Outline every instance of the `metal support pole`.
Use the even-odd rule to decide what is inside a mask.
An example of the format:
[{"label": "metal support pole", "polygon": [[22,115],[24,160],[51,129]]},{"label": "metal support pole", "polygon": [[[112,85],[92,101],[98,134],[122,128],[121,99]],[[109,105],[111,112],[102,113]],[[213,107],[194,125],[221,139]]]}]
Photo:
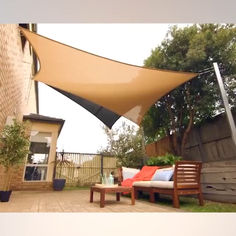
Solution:
[{"label": "metal support pole", "polygon": [[236,129],[234,121],[231,110],[229,106],[229,105],[226,93],[223,82],[218,65],[215,61],[213,64],[215,71],[215,72],[219,86],[222,98],[224,104],[225,110],[229,124],[233,141],[236,147]]},{"label": "metal support pole", "polygon": [[104,157],[102,153],[101,155],[101,167],[100,171],[102,178],[104,174],[103,171],[103,157]]}]

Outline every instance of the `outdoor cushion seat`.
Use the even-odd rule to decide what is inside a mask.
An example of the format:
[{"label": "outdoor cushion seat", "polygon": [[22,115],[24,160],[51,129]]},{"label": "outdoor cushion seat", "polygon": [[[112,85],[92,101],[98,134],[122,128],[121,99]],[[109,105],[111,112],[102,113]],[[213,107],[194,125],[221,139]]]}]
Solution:
[{"label": "outdoor cushion seat", "polygon": [[154,182],[152,181],[136,181],[138,182],[134,182],[133,185],[133,186],[144,187],[151,187],[151,182]]},{"label": "outdoor cushion seat", "polygon": [[151,187],[163,188],[172,189],[174,186],[174,181],[151,181],[151,184],[150,182]]},{"label": "outdoor cushion seat", "polygon": [[144,181],[148,183],[143,183],[135,182],[133,186],[134,190],[135,198],[137,199],[140,193],[145,192],[149,192],[150,202],[155,202],[155,194],[164,194],[171,195],[173,199],[173,205],[175,208],[179,208],[179,195],[197,195],[199,200],[199,204],[203,206],[203,198],[201,189],[200,176],[201,171],[202,163],[197,161],[177,161],[175,165],[174,170],[173,181],[168,179],[170,179],[171,170],[157,170],[154,177],[153,176],[152,181]]}]

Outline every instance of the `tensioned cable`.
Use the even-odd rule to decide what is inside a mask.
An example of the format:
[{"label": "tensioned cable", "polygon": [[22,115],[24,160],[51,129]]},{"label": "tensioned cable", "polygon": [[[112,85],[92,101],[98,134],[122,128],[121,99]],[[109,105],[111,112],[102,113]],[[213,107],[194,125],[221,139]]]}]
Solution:
[{"label": "tensioned cable", "polygon": [[214,69],[214,67],[208,67],[210,68],[206,68],[198,72],[199,73],[212,69]]},{"label": "tensioned cable", "polygon": [[212,70],[209,70],[204,72],[198,73],[199,76],[205,74],[212,72],[214,72],[213,68]]},{"label": "tensioned cable", "polygon": [[[205,74],[211,72],[215,72],[214,69],[214,67],[210,67],[205,69],[204,69],[198,72],[198,76],[203,75],[201,74]],[[219,65],[219,69],[223,69],[222,65]]]}]

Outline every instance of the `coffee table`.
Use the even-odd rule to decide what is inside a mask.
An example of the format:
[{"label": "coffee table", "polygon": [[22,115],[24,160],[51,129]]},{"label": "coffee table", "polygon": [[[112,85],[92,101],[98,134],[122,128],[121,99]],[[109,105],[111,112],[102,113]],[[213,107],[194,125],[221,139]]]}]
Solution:
[{"label": "coffee table", "polygon": [[105,194],[108,193],[116,193],[116,200],[119,201],[120,201],[120,197],[121,193],[131,193],[131,204],[133,205],[135,204],[134,189],[131,187],[118,186],[114,185],[115,186],[101,185],[95,185],[90,188],[90,201],[92,204],[93,200],[93,192],[99,192],[100,194],[100,206],[102,209],[105,205]]}]

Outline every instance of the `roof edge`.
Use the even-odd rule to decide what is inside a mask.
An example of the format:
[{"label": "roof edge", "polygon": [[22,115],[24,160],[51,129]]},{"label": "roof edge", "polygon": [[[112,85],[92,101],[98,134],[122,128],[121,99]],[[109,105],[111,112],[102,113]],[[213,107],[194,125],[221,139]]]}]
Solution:
[{"label": "roof edge", "polygon": [[37,121],[45,123],[59,124],[60,126],[60,128],[58,132],[58,136],[59,136],[64,125],[65,121],[65,120],[57,118],[46,116],[41,115],[32,113],[28,114],[30,115],[25,115],[23,116],[23,120]]}]

